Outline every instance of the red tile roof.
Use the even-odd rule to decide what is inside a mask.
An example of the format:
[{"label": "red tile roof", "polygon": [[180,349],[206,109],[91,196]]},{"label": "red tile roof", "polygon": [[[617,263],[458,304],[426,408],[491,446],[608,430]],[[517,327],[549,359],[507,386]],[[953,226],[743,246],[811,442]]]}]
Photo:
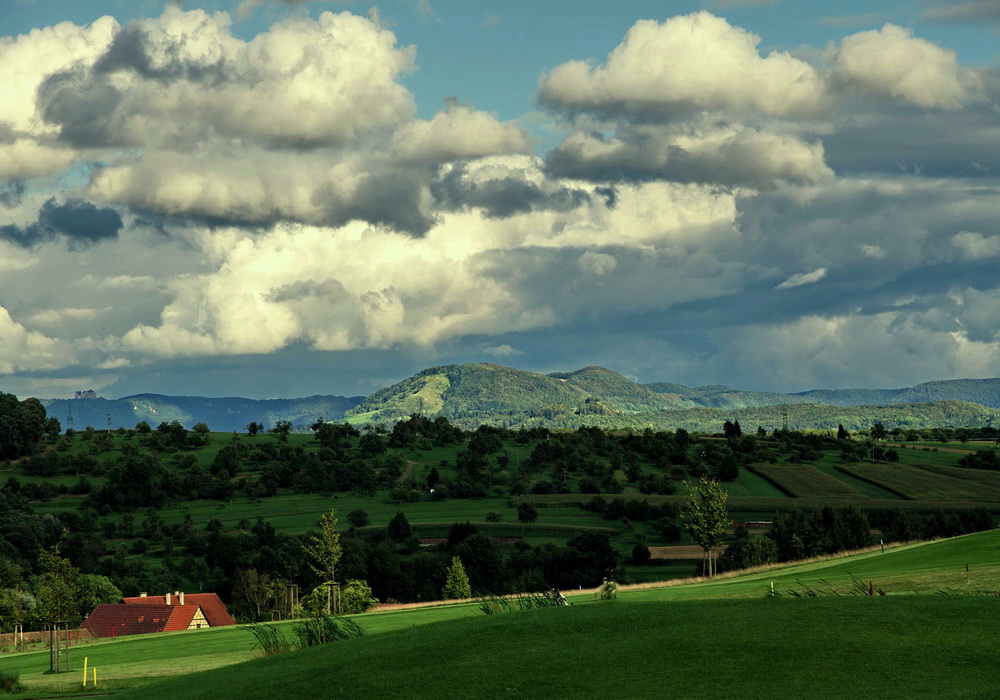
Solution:
[{"label": "red tile roof", "polygon": [[191,624],[194,617],[199,609],[199,605],[188,605],[186,604],[182,606],[178,605],[172,606],[173,610],[163,631],[174,631],[187,630]]},{"label": "red tile roof", "polygon": [[[186,629],[199,606],[193,605],[177,606],[153,605],[140,607],[118,604],[99,604],[81,625],[99,637],[123,636]],[[187,623],[178,627],[186,615]]]},{"label": "red tile roof", "polygon": [[[199,593],[189,594],[185,593],[184,597],[185,607],[191,605],[200,606],[210,627],[236,625],[235,621],[228,612],[225,605],[216,593]],[[167,602],[165,596],[139,596],[122,598],[122,604],[135,605],[163,605]],[[171,594],[171,605],[176,605],[179,601],[179,596]]]}]

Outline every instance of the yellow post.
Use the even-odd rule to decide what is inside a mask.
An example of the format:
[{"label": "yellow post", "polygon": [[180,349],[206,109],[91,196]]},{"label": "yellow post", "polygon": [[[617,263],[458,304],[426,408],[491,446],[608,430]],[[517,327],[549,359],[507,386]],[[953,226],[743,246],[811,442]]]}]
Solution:
[{"label": "yellow post", "polygon": [[97,684],[97,682],[96,667],[93,667],[92,671],[93,675],[92,684],[95,688]]},{"label": "yellow post", "polygon": [[83,687],[85,688],[87,684],[87,671],[88,657],[85,657],[84,661],[83,676]]}]

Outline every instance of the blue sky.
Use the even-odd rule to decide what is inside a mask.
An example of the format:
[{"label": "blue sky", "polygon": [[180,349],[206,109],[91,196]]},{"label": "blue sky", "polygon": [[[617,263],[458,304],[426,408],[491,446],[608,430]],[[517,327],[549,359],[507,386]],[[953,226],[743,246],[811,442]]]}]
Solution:
[{"label": "blue sky", "polygon": [[488,361],[544,372],[601,364],[635,379],[791,391],[821,387],[902,386],[935,379],[997,376],[1000,365],[1000,229],[1000,7],[992,0],[826,3],[774,0],[471,3],[463,0],[388,0],[381,3],[293,0],[140,1],[0,0],[0,75],[7,91],[0,117],[0,390],[54,398],[92,387],[109,398],[139,392],[264,397],[315,394],[364,394],[436,363]]}]

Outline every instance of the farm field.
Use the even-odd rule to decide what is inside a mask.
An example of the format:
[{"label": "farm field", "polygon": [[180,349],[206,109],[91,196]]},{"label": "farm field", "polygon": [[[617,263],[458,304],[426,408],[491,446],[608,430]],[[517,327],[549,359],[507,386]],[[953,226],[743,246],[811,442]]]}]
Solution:
[{"label": "farm field", "polygon": [[948,500],[973,499],[983,501],[1000,501],[1000,484],[995,473],[970,469],[962,470],[962,478],[955,477],[954,472],[942,473],[907,464],[841,464],[838,469],[855,477],[867,480],[911,500],[943,501]]},{"label": "farm field", "polygon": [[867,498],[865,494],[842,481],[810,465],[804,464],[761,464],[750,466],[748,470],[756,473],[776,485],[781,491],[794,498],[808,497],[839,500],[844,499]]},{"label": "farm field", "polygon": [[[449,562],[457,554],[469,565],[472,590],[543,590],[554,584],[568,589],[595,585],[612,566],[620,582],[641,584],[692,577],[700,558],[662,560],[646,551],[694,543],[679,516],[687,501],[686,485],[702,475],[722,478],[731,520],[777,522],[799,510],[811,522],[853,505],[867,534],[905,539],[949,535],[985,528],[1000,515],[1000,474],[956,466],[963,453],[900,448],[898,465],[845,463],[846,455],[859,457],[854,445],[818,435],[748,436],[740,441],[700,435],[612,432],[589,429],[563,433],[485,432],[417,435],[408,441],[372,428],[357,434],[332,426],[338,436],[184,432],[164,425],[154,430],[52,437],[39,457],[1,464],[5,492],[27,497],[10,501],[50,530],[45,545],[55,543],[61,525],[68,527],[66,555],[82,572],[100,575],[124,595],[172,590],[217,590],[240,619],[269,619],[274,597],[258,607],[238,585],[244,573],[299,587],[306,596],[319,585],[304,559],[302,546],[322,515],[335,510],[346,549],[341,566],[346,578],[365,580],[380,601],[426,601],[440,596]],[[846,547],[802,532],[803,556]],[[479,537],[470,547],[460,547],[461,526],[454,542],[446,541],[454,525],[468,522]],[[899,484],[878,481],[862,470],[905,470]],[[117,502],[114,489],[144,488],[131,504]],[[392,534],[388,525],[403,514],[404,534]],[[153,476],[146,482],[122,478],[134,470]],[[736,543],[738,531],[730,526],[724,544]],[[587,554],[603,551],[600,566]],[[78,621],[93,607],[74,613]]]},{"label": "farm field", "polygon": [[[114,693],[116,697],[168,698],[305,697],[342,692],[371,697],[481,697],[512,693],[520,697],[596,697],[614,694],[632,697],[773,697],[778,696],[987,697],[994,684],[993,670],[1000,657],[985,621],[1000,613],[1000,530],[815,562],[801,563],[684,585],[623,587],[616,601],[597,601],[592,592],[569,593],[573,606],[484,616],[474,604],[450,604],[355,616],[369,637],[242,663],[252,656],[253,636],[238,627],[94,642],[74,648],[75,665],[86,655],[99,669],[107,691],[140,682],[143,687]],[[79,679],[43,676],[49,660],[45,652],[0,656],[0,671],[17,670],[36,698],[36,691],[79,688]],[[614,629],[617,648],[669,649],[653,668],[644,653],[607,655],[607,632]],[[856,579],[885,589],[887,597],[857,596]],[[710,682],[705,680],[703,658],[725,658],[727,662],[714,667]],[[802,663],[801,649],[824,659],[824,664]],[[414,686],[413,668],[436,669]],[[158,684],[153,681],[180,673],[185,675]],[[777,597],[768,595],[773,580]],[[994,596],[969,595],[989,590]]]}]

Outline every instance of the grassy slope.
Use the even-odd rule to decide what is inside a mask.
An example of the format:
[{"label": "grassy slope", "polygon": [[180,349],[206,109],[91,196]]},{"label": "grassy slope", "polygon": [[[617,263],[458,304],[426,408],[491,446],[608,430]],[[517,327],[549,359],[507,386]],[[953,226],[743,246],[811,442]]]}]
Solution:
[{"label": "grassy slope", "polygon": [[339,697],[476,698],[493,697],[545,698],[776,697],[986,697],[995,687],[994,666],[1000,658],[987,629],[976,620],[1000,612],[1000,600],[980,598],[952,599],[854,599],[842,600],[766,600],[704,604],[612,604],[482,617],[406,630],[270,658],[200,676],[180,678],[127,693],[121,697],[163,698],[278,697],[286,698]]},{"label": "grassy slope", "polygon": [[[369,638],[235,666],[143,688],[124,697],[307,697],[340,695],[430,697],[596,697],[600,694],[632,697],[683,696],[759,697],[780,695],[833,697],[842,691],[884,697],[952,697],[987,692],[990,665],[999,661],[990,626],[980,622],[1000,614],[1000,597],[896,595],[916,591],[930,594],[945,589],[997,589],[1000,573],[1000,529],[952,539],[747,574],[728,579],[662,588],[624,588],[615,603],[596,603],[592,594],[570,594],[573,608],[483,617],[472,605],[437,606],[357,616]],[[74,650],[75,669],[86,654],[106,683],[146,681],[241,662],[249,657],[253,637],[236,627],[89,643]],[[42,676],[49,659],[45,652],[0,657],[0,671],[18,670],[31,688],[72,688],[77,678]],[[791,598],[788,590],[853,591],[852,576],[888,590],[888,598],[835,597]],[[801,665],[801,649],[808,649],[825,663]],[[766,597],[771,580],[780,596]],[[702,658],[712,659],[706,681]],[[650,663],[649,650],[658,650],[657,664]]]}]

